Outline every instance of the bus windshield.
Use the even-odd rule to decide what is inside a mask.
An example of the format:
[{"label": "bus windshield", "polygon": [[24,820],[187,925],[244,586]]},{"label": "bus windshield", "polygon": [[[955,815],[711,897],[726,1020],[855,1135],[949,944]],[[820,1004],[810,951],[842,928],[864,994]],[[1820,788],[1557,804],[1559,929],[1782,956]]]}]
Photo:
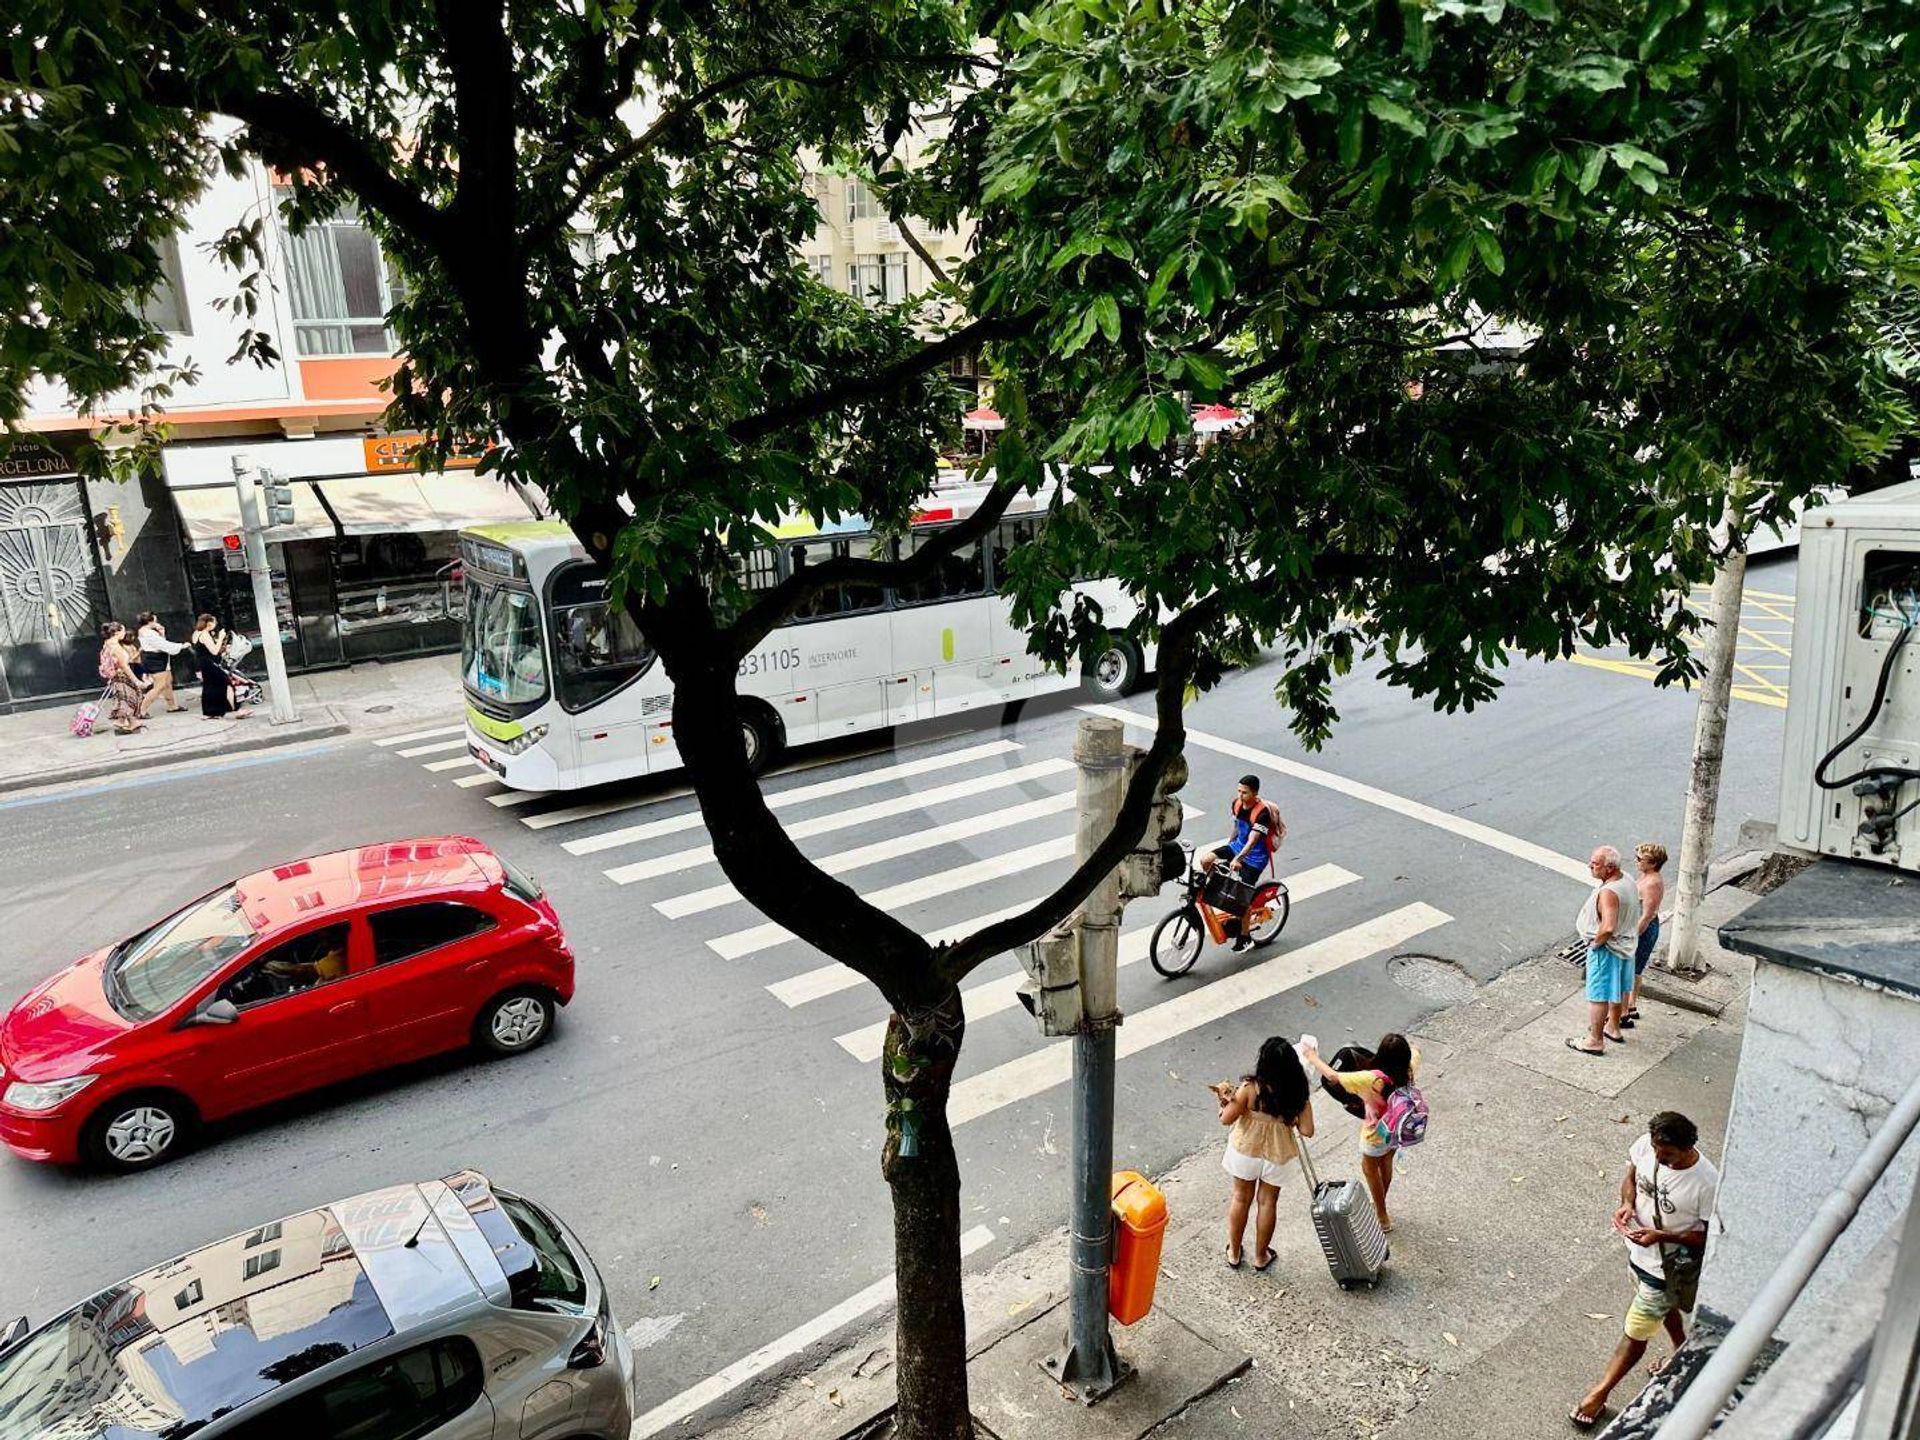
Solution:
[{"label": "bus windshield", "polygon": [[541,700],[546,694],[547,680],[537,600],[529,590],[483,582],[470,574],[467,579],[466,621],[463,629],[462,660],[464,685],[478,696],[508,704],[527,704]]}]

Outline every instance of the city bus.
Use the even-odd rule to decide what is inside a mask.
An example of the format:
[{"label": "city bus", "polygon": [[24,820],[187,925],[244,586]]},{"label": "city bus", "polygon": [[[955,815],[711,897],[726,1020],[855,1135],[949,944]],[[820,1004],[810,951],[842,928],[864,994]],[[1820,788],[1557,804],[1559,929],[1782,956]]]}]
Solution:
[{"label": "city bus", "polygon": [[[739,666],[743,739],[751,765],[763,769],[782,748],[1013,703],[1079,686],[1106,700],[1133,690],[1153,656],[1119,640],[1088,667],[1055,672],[1027,650],[1027,634],[1011,620],[1011,602],[996,593],[1005,554],[1034,537],[1051,496],[1044,492],[1015,500],[992,534],[955,552],[932,577],[911,590],[836,588],[819,594],[765,639]],[[673,770],[682,765],[673,730],[671,681],[625,610],[610,608],[598,569],[562,522],[481,525],[461,533],[464,600],[462,666],[468,748],[473,758],[510,788],[559,792]],[[987,487],[973,483],[937,487],[903,539],[879,537],[857,516],[824,524],[789,518],[747,557],[744,577],[750,589],[770,587],[802,566],[838,556],[881,558],[913,549],[970,514]],[[1094,579],[1074,586],[1097,601],[1116,630],[1132,616],[1132,603],[1115,582]]]}]

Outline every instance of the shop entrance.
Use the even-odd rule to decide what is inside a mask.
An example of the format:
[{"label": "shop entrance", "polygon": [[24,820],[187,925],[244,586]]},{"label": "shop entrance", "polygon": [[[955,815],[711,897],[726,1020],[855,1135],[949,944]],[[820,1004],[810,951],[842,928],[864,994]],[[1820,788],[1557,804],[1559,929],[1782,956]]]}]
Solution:
[{"label": "shop entrance", "polygon": [[97,687],[98,631],[105,614],[105,595],[83,489],[78,479],[68,479],[0,484],[0,703],[29,700]]}]

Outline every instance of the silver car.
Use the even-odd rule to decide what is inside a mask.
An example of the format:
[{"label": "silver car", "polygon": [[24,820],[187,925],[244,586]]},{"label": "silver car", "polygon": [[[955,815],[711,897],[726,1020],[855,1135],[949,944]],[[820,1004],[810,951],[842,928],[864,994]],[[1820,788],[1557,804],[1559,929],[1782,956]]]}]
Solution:
[{"label": "silver car", "polygon": [[179,1257],[104,1291],[31,1334],[20,1321],[0,1341],[0,1440],[295,1440],[308,1436],[360,1440],[625,1440],[632,1416],[632,1354],[610,1310],[604,1284],[576,1238],[545,1209],[468,1171],[428,1183],[390,1187],[277,1221]]}]

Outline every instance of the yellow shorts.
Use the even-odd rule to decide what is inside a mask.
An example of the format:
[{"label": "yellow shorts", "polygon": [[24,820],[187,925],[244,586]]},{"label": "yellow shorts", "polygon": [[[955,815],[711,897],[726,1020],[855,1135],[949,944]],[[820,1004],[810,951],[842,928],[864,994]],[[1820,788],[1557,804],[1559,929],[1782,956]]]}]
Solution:
[{"label": "yellow shorts", "polygon": [[1649,1341],[1659,1332],[1666,1317],[1675,1307],[1673,1298],[1668,1294],[1663,1284],[1655,1284],[1634,1268],[1635,1293],[1625,1313],[1624,1332],[1628,1338],[1643,1342]]}]

